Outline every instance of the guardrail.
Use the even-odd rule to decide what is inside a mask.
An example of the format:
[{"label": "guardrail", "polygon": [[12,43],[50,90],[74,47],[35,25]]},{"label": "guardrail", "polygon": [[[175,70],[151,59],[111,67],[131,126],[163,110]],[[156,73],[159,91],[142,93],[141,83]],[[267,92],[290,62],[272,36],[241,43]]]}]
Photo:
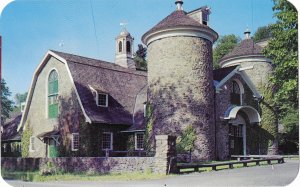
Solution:
[{"label": "guardrail", "polygon": [[243,167],[247,167],[248,163],[255,163],[256,165],[260,165],[260,162],[265,162],[266,160],[269,165],[273,163],[270,162],[276,160],[279,164],[282,163],[284,163],[284,158],[282,157],[270,157],[268,158],[259,158],[246,160],[232,161],[218,163],[200,164],[183,164],[177,165],[177,168],[180,173],[180,169],[194,169],[195,172],[199,171],[199,168],[204,168],[211,167],[213,171],[214,169],[215,171],[217,170],[217,166],[224,166],[228,165],[230,169],[233,169],[235,164],[243,164]]}]

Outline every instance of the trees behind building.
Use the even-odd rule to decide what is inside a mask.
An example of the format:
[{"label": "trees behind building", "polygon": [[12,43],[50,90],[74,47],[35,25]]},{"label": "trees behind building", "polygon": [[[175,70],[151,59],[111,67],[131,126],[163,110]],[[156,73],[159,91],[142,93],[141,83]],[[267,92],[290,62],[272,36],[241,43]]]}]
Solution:
[{"label": "trees behind building", "polygon": [[136,65],[136,68],[141,70],[145,70],[146,72],[147,68],[147,63],[146,59],[147,53],[147,48],[145,47],[141,44],[140,45],[139,43],[138,48],[134,55],[134,61]]},{"label": "trees behind building", "polygon": [[3,79],[1,79],[1,124],[2,126],[7,118],[8,120],[10,112],[13,110],[13,102],[14,101],[10,100],[11,93],[8,86],[7,85],[5,80]]},{"label": "trees behind building", "polygon": [[219,68],[219,60],[224,56],[230,52],[241,40],[239,37],[233,34],[229,34],[231,35],[225,35],[220,37],[216,42],[215,46],[213,50],[213,63],[214,69]]}]

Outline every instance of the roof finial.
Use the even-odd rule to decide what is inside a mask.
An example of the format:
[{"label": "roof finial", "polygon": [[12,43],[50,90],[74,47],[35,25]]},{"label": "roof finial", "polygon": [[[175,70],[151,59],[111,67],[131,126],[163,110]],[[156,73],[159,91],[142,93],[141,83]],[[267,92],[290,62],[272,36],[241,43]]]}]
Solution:
[{"label": "roof finial", "polygon": [[122,29],[122,31],[126,31],[126,26],[128,23],[124,20],[122,20],[120,24],[120,25]]},{"label": "roof finial", "polygon": [[247,28],[245,32],[244,31],[245,37],[245,39],[250,39],[251,37],[250,36],[251,32],[247,26]]},{"label": "roof finial", "polygon": [[176,0],[175,4],[177,5],[177,10],[183,10],[182,4],[183,6],[183,1],[181,0]]}]

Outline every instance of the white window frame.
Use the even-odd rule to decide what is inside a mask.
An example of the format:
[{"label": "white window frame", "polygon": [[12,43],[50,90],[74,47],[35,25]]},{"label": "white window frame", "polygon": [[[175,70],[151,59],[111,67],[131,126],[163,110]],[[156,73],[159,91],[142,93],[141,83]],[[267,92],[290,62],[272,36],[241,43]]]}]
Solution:
[{"label": "white window frame", "polygon": [[72,133],[71,142],[71,150],[74,151],[78,151],[78,148],[76,150],[74,147],[74,137],[77,136],[78,136],[78,147],[79,147],[80,142],[79,141],[79,133]]},{"label": "white window frame", "polygon": [[136,132],[135,135],[135,150],[144,150],[144,148],[138,148],[137,145],[137,136],[138,134],[142,134],[143,136],[143,141],[145,137],[145,134],[142,132]]},{"label": "white window frame", "polygon": [[[103,93],[99,93],[97,92],[96,96],[96,100],[97,106],[104,107],[108,107],[108,94]],[[99,102],[99,94],[107,96],[106,97],[106,104],[104,105],[100,105]]]},{"label": "white window frame", "polygon": [[30,138],[29,151],[31,152],[35,152],[35,138],[36,137],[32,136]]},{"label": "white window frame", "polygon": [[105,149],[109,150],[113,150],[113,133],[111,132],[103,132],[103,136],[105,134],[110,134],[110,139],[111,137],[110,144],[110,149],[104,148],[103,147],[103,137],[102,139],[102,143],[101,141],[102,146],[102,150],[107,150]]}]

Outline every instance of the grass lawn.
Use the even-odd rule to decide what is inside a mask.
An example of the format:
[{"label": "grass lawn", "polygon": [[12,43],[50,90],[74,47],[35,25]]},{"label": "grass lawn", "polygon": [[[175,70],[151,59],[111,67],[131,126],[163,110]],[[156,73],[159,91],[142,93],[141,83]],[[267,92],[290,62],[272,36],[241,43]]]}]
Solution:
[{"label": "grass lawn", "polygon": [[13,171],[15,172],[2,170],[1,174],[4,179],[13,179],[27,181],[43,182],[46,181],[98,181],[119,180],[136,180],[155,179],[159,179],[165,177],[166,177],[166,175],[158,174],[153,173],[149,171],[144,173],[140,172],[125,173],[119,174],[115,173],[109,174],[97,174],[75,173],[59,173],[57,174],[44,176],[39,174],[39,171],[30,171],[26,172],[22,171]]}]

